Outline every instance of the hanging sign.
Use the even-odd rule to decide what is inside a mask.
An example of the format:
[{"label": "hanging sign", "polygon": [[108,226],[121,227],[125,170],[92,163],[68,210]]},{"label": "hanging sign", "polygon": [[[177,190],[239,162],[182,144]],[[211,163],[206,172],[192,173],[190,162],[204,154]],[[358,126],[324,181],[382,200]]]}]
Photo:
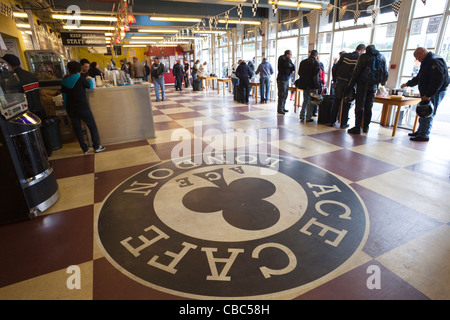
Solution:
[{"label": "hanging sign", "polygon": [[99,46],[106,47],[106,45],[104,33],[89,33],[67,32],[61,32],[61,37],[63,46],[75,46],[88,47]]}]

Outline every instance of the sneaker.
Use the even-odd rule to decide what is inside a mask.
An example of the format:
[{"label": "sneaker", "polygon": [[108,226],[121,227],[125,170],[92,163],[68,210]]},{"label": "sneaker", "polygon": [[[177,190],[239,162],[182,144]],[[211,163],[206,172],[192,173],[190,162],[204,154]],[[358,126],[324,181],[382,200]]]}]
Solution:
[{"label": "sneaker", "polygon": [[361,129],[356,127],[352,127],[354,128],[349,129],[347,132],[351,134],[359,134],[361,133]]},{"label": "sneaker", "polygon": [[363,133],[368,133],[369,129],[368,126],[367,128],[363,128]]},{"label": "sneaker", "polygon": [[349,124],[343,124],[345,125],[341,124],[340,127],[341,129],[345,129],[349,127]]},{"label": "sneaker", "polygon": [[309,120],[305,120],[305,122],[314,122],[314,120],[312,119],[307,119]]},{"label": "sneaker", "polygon": [[418,131],[410,133],[408,133],[408,136],[413,137],[418,136]]},{"label": "sneaker", "polygon": [[99,146],[96,150],[95,148],[95,153],[97,153],[101,152],[105,150],[105,147],[103,146]]},{"label": "sneaker", "polygon": [[284,116],[285,112],[283,111],[278,110],[278,114],[283,114]]},{"label": "sneaker", "polygon": [[88,146],[87,150],[83,150],[83,152],[85,155],[89,153],[90,152],[90,148]]},{"label": "sneaker", "polygon": [[156,102],[160,102],[162,100],[158,99],[157,98]]},{"label": "sneaker", "polygon": [[282,110],[286,113],[290,111],[286,109]]}]

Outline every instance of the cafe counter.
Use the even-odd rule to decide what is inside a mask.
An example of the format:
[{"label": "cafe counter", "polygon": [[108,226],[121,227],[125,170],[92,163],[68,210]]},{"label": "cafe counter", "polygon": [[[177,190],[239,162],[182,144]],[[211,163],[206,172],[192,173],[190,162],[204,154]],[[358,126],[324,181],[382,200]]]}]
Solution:
[{"label": "cafe counter", "polygon": [[99,87],[87,90],[89,104],[95,119],[98,129],[101,143],[105,145],[125,142],[155,138],[155,133],[150,92],[150,84],[143,84],[124,86]]}]

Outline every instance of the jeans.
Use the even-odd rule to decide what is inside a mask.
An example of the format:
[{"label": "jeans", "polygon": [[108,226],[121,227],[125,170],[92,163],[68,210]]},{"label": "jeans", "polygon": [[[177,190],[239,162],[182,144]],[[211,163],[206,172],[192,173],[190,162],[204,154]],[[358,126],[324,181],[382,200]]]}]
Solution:
[{"label": "jeans", "polygon": [[192,76],[193,80],[197,80],[197,73],[193,73]]},{"label": "jeans", "polygon": [[303,102],[299,117],[301,119],[305,119],[305,112],[306,114],[306,119],[307,121],[311,120],[313,113],[314,109],[310,102],[311,95],[310,94],[315,92],[318,89],[303,89]]},{"label": "jeans", "polygon": [[289,80],[284,81],[282,80],[277,80],[278,98],[278,112],[283,111],[284,111],[285,107],[286,100],[288,95],[289,84]]},{"label": "jeans", "polygon": [[377,87],[375,86],[368,86],[370,87],[358,85],[356,90],[355,113],[355,127],[361,129],[361,127],[364,129],[368,129],[369,125],[371,121],[373,104]]},{"label": "jeans", "polygon": [[155,88],[155,92],[157,100],[161,100],[160,99],[159,87],[161,87],[162,99],[163,101],[165,98],[165,91],[164,78],[154,78],[153,80]]},{"label": "jeans", "polygon": [[417,131],[418,132],[418,136],[429,138],[434,117],[435,117],[438,106],[445,96],[446,92],[446,90],[440,92],[435,95],[430,99],[433,104],[434,108],[433,114],[429,117],[427,118],[423,118],[419,117],[419,127]]},{"label": "jeans", "polygon": [[[341,103],[348,88],[348,81],[342,80],[338,80],[337,84],[335,88],[335,98],[334,103],[330,112],[330,118],[329,123],[334,124],[337,120],[339,114]],[[348,116],[350,107],[351,107],[351,103],[343,102],[342,112],[341,119],[341,126],[346,126],[349,118]]]},{"label": "jeans", "polygon": [[83,151],[87,151],[89,147],[85,144],[81,123],[82,120],[88,128],[90,132],[94,149],[99,148],[100,142],[98,130],[91,110],[83,110],[78,112],[75,114],[71,114],[70,116],[73,126],[75,134],[80,145]]},{"label": "jeans", "polygon": [[261,97],[261,101],[267,101],[269,100],[270,88],[270,78],[268,77],[260,77],[260,85]]},{"label": "jeans", "polygon": [[184,76],[184,81],[186,89],[188,86],[189,88],[189,75],[187,72]]}]

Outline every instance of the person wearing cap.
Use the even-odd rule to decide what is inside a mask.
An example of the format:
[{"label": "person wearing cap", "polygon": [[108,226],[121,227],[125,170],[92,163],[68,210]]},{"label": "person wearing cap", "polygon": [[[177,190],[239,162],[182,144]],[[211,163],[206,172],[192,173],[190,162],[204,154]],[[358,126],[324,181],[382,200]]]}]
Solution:
[{"label": "person wearing cap", "polygon": [[[21,64],[20,59],[16,56],[12,54],[5,54],[2,58],[9,65],[11,70],[16,74],[18,78],[20,83],[19,92],[25,93],[29,110],[40,118],[43,125],[46,125],[44,120],[47,116],[46,112],[44,108],[41,103],[40,97],[39,84],[37,77],[32,73],[21,68]],[[48,140],[44,134],[42,134],[48,157],[52,156],[52,149]]]},{"label": "person wearing cap", "polygon": [[46,112],[41,103],[40,99],[39,84],[37,77],[32,73],[21,68],[20,60],[17,56],[10,54],[6,54],[1,58],[8,63],[10,67],[15,73],[19,79],[21,86],[18,91],[25,93],[27,100],[29,110],[43,120],[46,116]]}]

